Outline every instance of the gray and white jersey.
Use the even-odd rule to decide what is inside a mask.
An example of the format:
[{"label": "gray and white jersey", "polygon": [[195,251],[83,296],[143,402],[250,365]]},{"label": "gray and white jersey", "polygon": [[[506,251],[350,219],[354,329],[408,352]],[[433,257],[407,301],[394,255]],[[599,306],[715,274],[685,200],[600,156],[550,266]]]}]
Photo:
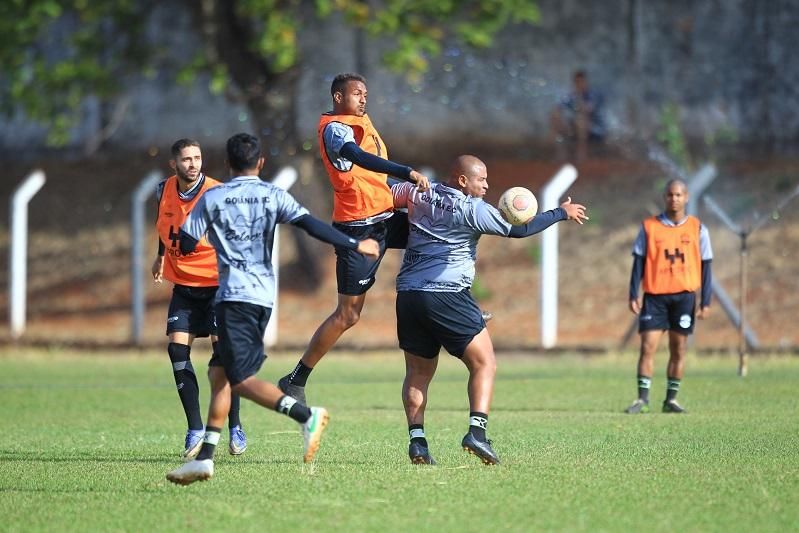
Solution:
[{"label": "gray and white jersey", "polygon": [[[713,259],[713,255],[709,232],[704,224],[700,224],[700,233],[699,240],[701,260],[704,261]],[[632,253],[642,257],[646,257],[647,243],[646,241],[647,237],[642,223],[635,241],[634,241]],[[657,216],[659,222],[666,226],[677,227],[683,224],[688,217],[676,224],[668,218],[664,212]]]},{"label": "gray and white jersey", "polygon": [[324,128],[322,137],[327,158],[336,169],[343,172],[347,172],[351,170],[353,163],[340,155],[340,150],[346,143],[351,142],[357,144],[352,126],[339,122],[331,122]]},{"label": "gray and white jersey", "polygon": [[408,208],[410,233],[402,265],[396,281],[397,291],[417,291],[456,292],[471,287],[475,273],[476,247],[482,234],[508,236],[512,226],[504,220],[498,210],[482,199],[470,197],[458,190],[441,183],[433,184],[428,191],[419,191],[415,184],[403,182],[392,186],[395,208]]},{"label": "gray and white jersey", "polygon": [[289,193],[255,176],[241,176],[210,190],[200,198],[182,226],[182,230],[198,240],[207,232],[209,241],[216,250],[219,275],[219,287],[215,301],[235,301],[251,303],[271,308],[274,304],[275,292],[275,281],[272,263],[272,250],[276,223],[289,223],[308,213]]}]

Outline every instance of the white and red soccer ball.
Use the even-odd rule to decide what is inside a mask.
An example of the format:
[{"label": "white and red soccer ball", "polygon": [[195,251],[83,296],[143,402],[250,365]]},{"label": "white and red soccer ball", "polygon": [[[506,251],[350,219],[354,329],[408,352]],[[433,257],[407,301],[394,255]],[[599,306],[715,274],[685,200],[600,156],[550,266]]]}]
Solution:
[{"label": "white and red soccer ball", "polygon": [[524,224],[528,222],[537,214],[538,204],[537,199],[531,191],[523,187],[517,186],[509,189],[503,193],[498,202],[498,208],[501,213],[507,222],[515,226]]}]

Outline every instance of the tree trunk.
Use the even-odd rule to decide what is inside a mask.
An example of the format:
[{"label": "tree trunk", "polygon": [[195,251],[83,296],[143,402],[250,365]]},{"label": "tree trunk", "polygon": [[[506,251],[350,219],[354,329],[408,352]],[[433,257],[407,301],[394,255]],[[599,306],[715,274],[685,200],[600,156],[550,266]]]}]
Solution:
[{"label": "tree trunk", "polygon": [[[324,182],[318,178],[320,166],[315,150],[303,151],[296,127],[296,99],[300,68],[299,64],[283,72],[274,72],[263,58],[251,50],[249,44],[255,39],[251,26],[235,14],[235,3],[223,0],[201,0],[196,10],[202,29],[206,46],[206,55],[210,64],[224,64],[235,86],[230,91],[233,97],[246,104],[251,113],[251,119],[261,140],[266,162],[262,176],[270,180],[283,166],[292,166],[298,171],[299,179],[290,192],[318,218],[329,220],[330,198],[329,187],[325,191]],[[315,289],[321,281],[322,270],[319,258],[332,253],[330,246],[307,236],[305,232],[288,227],[296,245],[297,258],[294,264],[285,265],[293,275],[283,277],[281,282],[305,290]]]}]

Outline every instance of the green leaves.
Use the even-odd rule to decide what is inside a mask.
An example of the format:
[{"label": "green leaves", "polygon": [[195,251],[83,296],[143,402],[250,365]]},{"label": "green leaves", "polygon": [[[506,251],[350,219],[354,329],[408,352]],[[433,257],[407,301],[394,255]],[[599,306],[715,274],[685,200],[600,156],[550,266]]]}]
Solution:
[{"label": "green leaves", "polygon": [[[190,84],[201,74],[209,75],[209,90],[215,94],[223,93],[237,71],[231,62],[241,61],[253,68],[265,69],[265,79],[273,79],[302,63],[299,44],[304,20],[311,16],[327,17],[339,12],[348,24],[373,36],[389,40],[390,49],[382,59],[392,71],[404,74],[409,82],[416,83],[429,68],[430,60],[441,53],[446,42],[454,41],[477,47],[489,47],[498,32],[509,24],[534,24],[541,18],[537,6],[527,0],[316,0],[312,6],[299,0],[205,0],[201,9],[194,0],[185,0],[172,8],[199,15],[198,31],[228,25],[229,42],[214,42],[216,32],[206,36],[205,49],[185,50],[183,63],[169,66],[177,83]],[[21,108],[28,117],[46,124],[50,133],[48,141],[55,146],[69,142],[69,131],[80,119],[81,105],[89,95],[106,102],[113,100],[127,83],[139,77],[152,78],[163,68],[163,56],[149,45],[143,29],[151,14],[151,2],[126,0],[6,0],[0,3],[0,62],[3,66],[3,79],[0,85],[0,110],[9,116]],[[218,50],[225,47],[250,51],[253,55],[229,60],[227,65]],[[228,6],[232,6],[232,16],[220,16]]]},{"label": "green leaves", "polygon": [[[540,13],[534,3],[523,0],[484,0],[462,1],[444,0],[433,2],[422,0],[386,0],[380,4],[380,9],[368,11],[368,17],[349,17],[356,25],[365,29],[372,35],[392,38],[395,45],[392,51],[385,54],[384,61],[395,72],[404,73],[410,82],[417,82],[428,69],[430,59],[440,54],[445,41],[455,40],[474,47],[484,48],[491,45],[497,33],[509,24],[536,24],[540,19]],[[368,9],[362,2],[348,2],[341,0],[336,5],[345,4],[339,8],[352,16],[353,11]]]},{"label": "green leaves", "polygon": [[70,129],[77,123],[82,103],[90,95],[107,98],[117,95],[127,76],[138,73],[147,47],[138,36],[145,14],[128,1],[98,0],[94,1],[13,0],[1,3],[0,12],[0,60],[8,80],[0,86],[0,98],[4,103],[2,111],[9,116],[21,107],[28,117],[41,122],[48,128],[48,144],[59,146],[68,142]]}]

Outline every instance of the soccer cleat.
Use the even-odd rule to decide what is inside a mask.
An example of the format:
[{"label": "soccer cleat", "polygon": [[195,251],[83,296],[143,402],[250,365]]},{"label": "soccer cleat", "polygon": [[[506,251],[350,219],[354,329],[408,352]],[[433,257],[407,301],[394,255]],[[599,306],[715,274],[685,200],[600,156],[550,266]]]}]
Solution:
[{"label": "soccer cleat", "polygon": [[230,428],[229,453],[234,456],[243,454],[247,447],[247,442],[245,433],[240,425],[237,425],[232,428]]},{"label": "soccer cleat", "polygon": [[500,463],[499,457],[497,455],[491,447],[492,442],[491,440],[481,441],[477,440],[471,433],[467,433],[462,440],[462,446],[464,450],[480,458],[485,465],[495,465]]},{"label": "soccer cleat", "polygon": [[493,319],[493,315],[494,314],[489,311],[481,311],[481,315],[484,322],[488,322]]},{"label": "soccer cleat", "polygon": [[667,413],[673,413],[678,414],[687,412],[683,407],[678,404],[676,400],[667,400],[663,402],[662,412]]},{"label": "soccer cleat", "polygon": [[329,415],[327,410],[323,407],[311,407],[311,416],[302,426],[302,431],[304,439],[304,455],[303,459],[306,464],[312,462],[319,448],[322,434],[329,421]]},{"label": "soccer cleat", "polygon": [[431,456],[427,447],[418,442],[410,442],[409,447],[409,456],[412,464],[420,464],[435,465],[436,461]]},{"label": "soccer cleat", "polygon": [[197,456],[203,444],[204,430],[193,430],[189,429],[186,434],[183,456],[184,459],[190,460]]},{"label": "soccer cleat", "polygon": [[290,375],[286,375],[278,381],[278,386],[283,393],[294,398],[300,403],[304,405],[307,405],[304,387],[290,383]]},{"label": "soccer cleat", "polygon": [[182,485],[188,485],[196,481],[204,481],[213,477],[214,469],[214,464],[212,459],[206,459],[204,460],[193,460],[186,463],[180,467],[168,473],[166,477],[170,482]]},{"label": "soccer cleat", "polygon": [[626,408],[624,412],[628,414],[642,414],[649,413],[650,411],[649,403],[639,398],[634,401],[630,406]]}]

